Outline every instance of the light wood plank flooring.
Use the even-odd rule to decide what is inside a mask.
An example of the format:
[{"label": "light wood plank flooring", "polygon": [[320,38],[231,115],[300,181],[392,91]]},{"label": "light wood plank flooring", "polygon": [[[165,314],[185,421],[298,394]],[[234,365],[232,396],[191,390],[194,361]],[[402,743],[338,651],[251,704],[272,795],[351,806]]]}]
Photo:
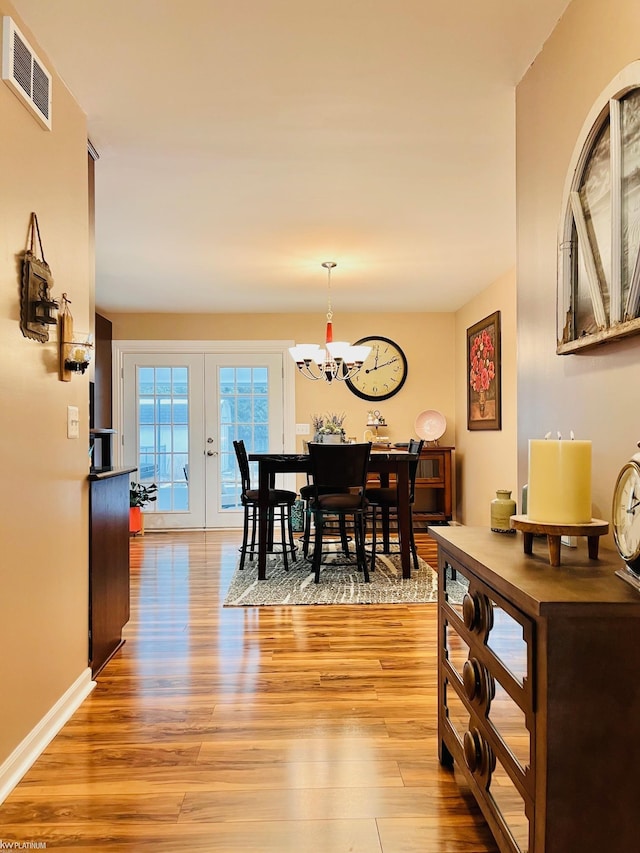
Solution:
[{"label": "light wood plank flooring", "polygon": [[[47,849],[78,851],[273,853],[347,853],[497,853],[480,813],[457,776],[439,766],[437,755],[436,659],[436,605],[367,607],[222,608],[222,600],[237,559],[238,533],[228,532],[151,533],[132,540],[131,620],[126,629],[127,643],[100,674],[97,687],[0,808],[0,837],[3,841],[46,842]],[[429,558],[434,547],[423,535],[419,549]]]}]

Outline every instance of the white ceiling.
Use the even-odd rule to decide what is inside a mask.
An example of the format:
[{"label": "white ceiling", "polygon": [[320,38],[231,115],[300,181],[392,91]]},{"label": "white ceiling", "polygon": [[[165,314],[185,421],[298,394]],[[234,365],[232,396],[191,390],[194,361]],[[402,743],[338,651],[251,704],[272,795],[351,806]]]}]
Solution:
[{"label": "white ceiling", "polygon": [[89,135],[100,156],[96,172],[97,305],[102,311],[256,312],[326,310],[324,259],[338,261],[331,281],[335,311],[455,310],[515,264],[514,88],[556,24],[569,0],[202,0],[109,0],[12,0],[15,7],[88,116]]}]

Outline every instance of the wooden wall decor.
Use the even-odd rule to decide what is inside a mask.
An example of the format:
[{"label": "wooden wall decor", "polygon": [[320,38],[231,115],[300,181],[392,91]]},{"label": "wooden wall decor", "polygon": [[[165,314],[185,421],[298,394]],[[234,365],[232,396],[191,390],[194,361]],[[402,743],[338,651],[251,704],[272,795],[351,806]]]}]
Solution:
[{"label": "wooden wall decor", "polygon": [[640,192],[640,155],[636,141],[640,130],[640,61],[634,61],[614,79],[596,101],[583,126],[572,156],[563,194],[563,214],[558,237],[557,354],[566,355],[640,333],[640,209],[637,202]]},{"label": "wooden wall decor", "polygon": [[[57,323],[52,314],[58,307],[58,303],[51,297],[52,278],[51,271],[45,259],[37,217],[34,211],[31,215],[28,238],[28,248],[24,254],[22,265],[20,327],[24,336],[42,343],[49,340],[48,326]],[[36,234],[40,250],[41,258],[34,251]]]}]

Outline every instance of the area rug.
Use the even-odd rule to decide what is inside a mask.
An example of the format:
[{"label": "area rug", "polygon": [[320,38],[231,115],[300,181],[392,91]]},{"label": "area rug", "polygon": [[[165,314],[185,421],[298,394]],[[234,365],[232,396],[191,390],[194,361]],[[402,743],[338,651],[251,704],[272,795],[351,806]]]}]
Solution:
[{"label": "area rug", "polygon": [[[267,580],[257,581],[257,563],[246,562],[242,572],[237,567],[233,576],[223,606],[353,605],[358,604],[435,603],[437,599],[437,573],[420,557],[418,572],[412,571],[411,579],[403,579],[398,555],[379,555],[376,559],[375,571],[370,573],[371,583],[366,583],[354,562],[346,564],[343,554],[324,556],[319,585],[315,584],[310,562],[303,559],[289,565],[289,570],[285,571],[281,558],[269,558],[267,565]],[[454,584],[449,599],[459,598],[460,602],[466,590],[461,583]]]}]

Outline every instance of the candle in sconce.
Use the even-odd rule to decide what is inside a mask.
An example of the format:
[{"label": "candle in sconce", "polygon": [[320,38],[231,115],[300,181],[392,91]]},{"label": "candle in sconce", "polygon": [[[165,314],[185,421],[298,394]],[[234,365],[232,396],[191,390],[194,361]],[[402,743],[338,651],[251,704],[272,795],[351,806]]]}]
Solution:
[{"label": "candle in sconce", "polygon": [[529,443],[529,463],[527,515],[530,520],[543,523],[582,524],[591,522],[591,442],[584,440],[569,440],[531,439]]}]

